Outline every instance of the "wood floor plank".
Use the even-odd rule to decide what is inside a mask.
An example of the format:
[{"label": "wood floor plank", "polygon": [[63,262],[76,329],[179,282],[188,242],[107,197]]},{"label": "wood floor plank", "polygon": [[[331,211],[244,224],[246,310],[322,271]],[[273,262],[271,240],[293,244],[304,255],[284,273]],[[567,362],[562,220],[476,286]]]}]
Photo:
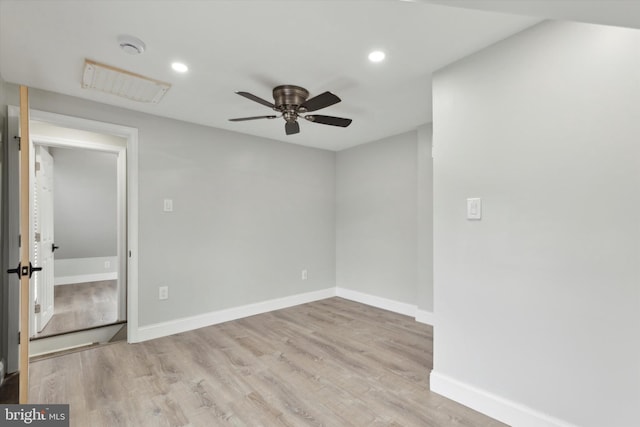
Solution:
[{"label": "wood floor plank", "polygon": [[39,338],[109,324],[118,321],[117,302],[117,280],[101,281],[54,286],[54,314],[43,330],[35,335]]},{"label": "wood floor plank", "polygon": [[503,424],[429,391],[429,373],[432,368],[433,329],[408,317],[338,298],[332,298],[137,344],[117,343],[33,362],[31,372],[31,395],[33,403],[70,403],[71,426],[204,426],[281,426],[288,427],[311,426],[368,426],[499,427]]}]

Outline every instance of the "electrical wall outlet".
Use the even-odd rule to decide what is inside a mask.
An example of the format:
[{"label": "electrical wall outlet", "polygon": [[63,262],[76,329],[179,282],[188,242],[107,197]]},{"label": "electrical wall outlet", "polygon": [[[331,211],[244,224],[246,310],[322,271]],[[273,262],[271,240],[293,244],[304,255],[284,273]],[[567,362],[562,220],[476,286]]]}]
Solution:
[{"label": "electrical wall outlet", "polygon": [[104,263],[104,267],[105,269],[109,269],[110,267],[110,261],[105,261]]},{"label": "electrical wall outlet", "polygon": [[307,269],[303,269],[301,272],[301,279],[303,280],[307,280],[308,276],[308,272]]},{"label": "electrical wall outlet", "polygon": [[159,288],[159,300],[167,300],[169,296],[168,290],[168,286],[162,286],[160,287]]}]

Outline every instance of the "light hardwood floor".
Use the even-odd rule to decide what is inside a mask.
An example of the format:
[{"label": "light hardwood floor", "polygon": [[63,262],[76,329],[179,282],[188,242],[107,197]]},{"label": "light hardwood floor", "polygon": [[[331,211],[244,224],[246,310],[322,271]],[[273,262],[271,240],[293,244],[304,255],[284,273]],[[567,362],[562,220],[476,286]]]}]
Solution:
[{"label": "light hardwood floor", "polygon": [[41,332],[36,334],[38,338],[110,324],[117,321],[117,283],[114,279],[109,281],[102,281],[55,286],[54,291],[54,315]]},{"label": "light hardwood floor", "polygon": [[294,426],[448,426],[497,427],[503,424],[429,391],[429,373],[432,367],[432,327],[418,323],[408,317],[338,298],[332,298],[137,344],[117,343],[31,363],[30,396],[31,403],[70,403],[71,426]]}]

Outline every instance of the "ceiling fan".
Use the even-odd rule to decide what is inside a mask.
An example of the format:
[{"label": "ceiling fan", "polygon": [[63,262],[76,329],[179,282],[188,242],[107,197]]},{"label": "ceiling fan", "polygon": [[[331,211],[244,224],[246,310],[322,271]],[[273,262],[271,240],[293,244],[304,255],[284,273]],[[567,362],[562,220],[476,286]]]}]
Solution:
[{"label": "ceiling fan", "polygon": [[272,103],[250,93],[241,91],[235,93],[239,95],[268,107],[281,114],[228,119],[231,121],[242,121],[260,119],[274,119],[280,117],[285,118],[285,132],[287,135],[296,134],[300,132],[299,124],[297,120],[299,116],[311,122],[341,127],[346,127],[350,125],[352,121],[351,119],[330,116],[310,114],[305,113],[316,111],[341,102],[341,99],[332,93],[327,91],[309,99],[308,100],[309,92],[305,89],[301,87],[292,85],[281,85],[273,88],[273,94],[274,102]]}]

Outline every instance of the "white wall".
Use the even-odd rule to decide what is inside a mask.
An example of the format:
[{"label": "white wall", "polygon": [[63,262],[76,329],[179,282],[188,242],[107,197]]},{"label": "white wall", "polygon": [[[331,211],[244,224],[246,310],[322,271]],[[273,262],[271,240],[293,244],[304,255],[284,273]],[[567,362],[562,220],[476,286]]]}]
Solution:
[{"label": "white wall", "polygon": [[[335,287],[335,153],[327,151],[298,146],[144,114],[43,91],[32,89],[30,93],[31,108],[139,128],[139,324],[144,326],[286,296]],[[158,286],[169,286],[169,300],[158,301]],[[174,213],[163,212],[164,198],[173,198]],[[13,86],[10,102],[17,103],[17,89]],[[302,268],[308,269],[308,281],[300,280]]]},{"label": "white wall", "polygon": [[433,325],[432,315],[433,311],[433,172],[432,141],[433,125],[429,123],[417,129],[417,228],[417,286],[416,299],[418,311],[418,317],[424,317],[417,319]]},{"label": "white wall", "polygon": [[417,133],[414,131],[337,152],[336,235],[336,282],[339,287],[408,304],[416,304],[417,286],[417,250],[418,246],[417,195]]},{"label": "white wall", "polygon": [[54,285],[62,285],[93,282],[118,279],[118,256],[107,256],[105,257],[97,257],[77,258],[55,259],[54,264]]},{"label": "white wall", "polygon": [[[434,75],[434,180],[435,368],[431,378],[432,389],[519,426],[577,425],[587,427],[628,427],[640,425],[640,226],[640,32],[636,30],[549,21],[448,67]],[[482,197],[483,220],[465,220],[466,197]]]},{"label": "white wall", "polygon": [[117,175],[116,154],[75,148],[53,148],[49,149],[54,161],[54,231],[55,243],[60,247],[55,253],[56,260],[81,258],[107,257],[117,255]]}]

